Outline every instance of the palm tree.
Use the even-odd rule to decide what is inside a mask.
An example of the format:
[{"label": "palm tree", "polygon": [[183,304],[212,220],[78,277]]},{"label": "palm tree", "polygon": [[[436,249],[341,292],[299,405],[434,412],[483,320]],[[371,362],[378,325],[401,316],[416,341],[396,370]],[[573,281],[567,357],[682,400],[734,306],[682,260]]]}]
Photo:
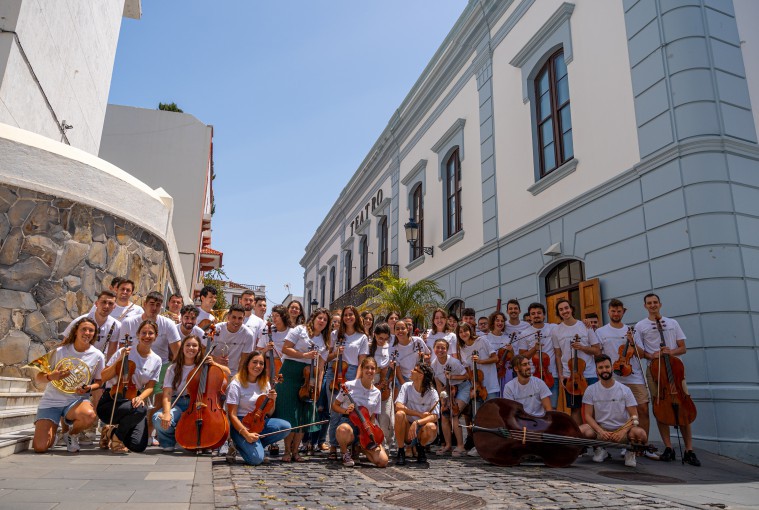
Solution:
[{"label": "palm tree", "polygon": [[441,301],[445,298],[445,294],[433,280],[423,279],[411,284],[407,278],[401,278],[388,269],[381,271],[379,276],[369,281],[364,288],[365,292],[372,296],[363,304],[361,308],[380,315],[386,315],[392,311],[398,312],[401,317],[410,316],[420,323],[425,323],[435,308],[442,306]]}]

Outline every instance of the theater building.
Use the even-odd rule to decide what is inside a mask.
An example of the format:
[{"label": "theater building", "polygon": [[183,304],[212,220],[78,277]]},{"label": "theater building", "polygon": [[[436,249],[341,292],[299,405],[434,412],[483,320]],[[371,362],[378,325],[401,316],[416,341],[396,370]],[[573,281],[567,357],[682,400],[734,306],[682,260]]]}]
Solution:
[{"label": "theater building", "polygon": [[[652,290],[660,294],[665,315],[677,318],[686,333],[688,351],[684,358],[691,392],[699,409],[694,431],[697,447],[759,463],[759,442],[752,426],[759,417],[759,358],[756,351],[759,326],[759,156],[757,126],[759,98],[759,34],[752,26],[759,17],[759,4],[748,0],[701,1],[628,0],[611,2],[542,0],[486,1],[470,2],[428,65],[371,148],[308,243],[303,260],[305,302],[334,307],[361,300],[361,287],[379,268],[388,267],[411,280],[434,279],[445,291],[448,308],[474,307],[479,315],[492,312],[498,299],[518,298],[524,307],[535,299],[550,305],[565,295],[585,314],[593,310],[604,314],[609,298],[621,298],[629,310],[624,320],[633,323],[644,317],[643,296]],[[418,228],[418,243],[409,245],[404,226],[412,222]]]}]

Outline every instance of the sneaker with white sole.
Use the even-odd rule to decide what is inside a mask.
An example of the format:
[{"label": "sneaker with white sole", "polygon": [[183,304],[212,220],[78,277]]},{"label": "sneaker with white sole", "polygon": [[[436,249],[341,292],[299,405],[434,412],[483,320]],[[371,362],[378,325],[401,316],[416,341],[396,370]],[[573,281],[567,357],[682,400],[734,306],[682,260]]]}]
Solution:
[{"label": "sneaker with white sole", "polygon": [[600,463],[604,461],[608,456],[608,454],[606,450],[602,447],[595,447],[594,449],[594,453],[592,459],[595,462]]},{"label": "sneaker with white sole", "polygon": [[350,450],[349,450],[343,455],[342,460],[342,462],[343,466],[348,467],[354,467],[355,463],[353,459],[352,460],[352,455]]},{"label": "sneaker with white sole", "polygon": [[230,442],[228,446],[228,450],[226,454],[226,461],[230,463],[231,463],[235,462],[236,458],[237,452],[236,448],[234,444]]},{"label": "sneaker with white sole", "polygon": [[170,453],[175,451],[175,446],[165,446],[167,447],[162,447],[162,451],[166,453]]},{"label": "sneaker with white sole", "polygon": [[79,439],[78,435],[72,435],[67,432],[63,436],[64,442],[66,445],[68,453],[76,453],[80,451]]},{"label": "sneaker with white sole", "polygon": [[633,450],[627,451],[626,449],[625,456],[625,461],[624,459],[625,466],[630,467],[636,467],[637,463],[636,462],[636,454]]},{"label": "sneaker with white sole", "polygon": [[468,456],[473,457],[478,457],[480,456],[476,448],[477,447],[472,447],[467,453]]},{"label": "sneaker with white sole", "polygon": [[218,452],[219,456],[225,456],[228,454],[229,450],[229,446],[228,442],[226,442],[219,448]]},{"label": "sneaker with white sole", "polygon": [[644,455],[648,458],[654,460],[660,460],[660,455],[658,451],[656,450],[652,451],[648,450],[644,450]]},{"label": "sneaker with white sole", "polygon": [[620,452],[620,457],[625,457],[627,452],[627,449],[623,448]]}]

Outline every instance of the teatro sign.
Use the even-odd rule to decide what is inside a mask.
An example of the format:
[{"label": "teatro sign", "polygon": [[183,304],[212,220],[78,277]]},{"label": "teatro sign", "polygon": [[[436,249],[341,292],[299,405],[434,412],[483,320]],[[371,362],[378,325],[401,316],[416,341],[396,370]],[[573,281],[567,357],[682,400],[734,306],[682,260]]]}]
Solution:
[{"label": "teatro sign", "polygon": [[383,190],[380,188],[374,196],[364,206],[350,223],[350,236],[352,236],[357,229],[368,219],[370,211],[373,211],[383,200]]}]

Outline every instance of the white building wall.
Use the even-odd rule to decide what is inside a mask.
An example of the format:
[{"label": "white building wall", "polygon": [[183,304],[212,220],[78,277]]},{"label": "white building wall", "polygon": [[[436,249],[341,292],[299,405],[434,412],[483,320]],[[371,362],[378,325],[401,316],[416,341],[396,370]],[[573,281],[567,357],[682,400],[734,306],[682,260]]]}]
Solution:
[{"label": "white building wall", "polygon": [[759,32],[756,28],[756,20],[759,20],[759,2],[751,0],[733,0],[735,14],[742,50],[744,57],[743,62],[745,67],[746,79],[749,84],[748,88],[755,126],[759,126],[759,81]]},{"label": "white building wall", "polygon": [[63,140],[58,124],[64,120],[74,128],[66,131],[69,143],[92,154],[98,153],[125,0],[96,1],[76,0],[68,1],[6,0],[0,3],[0,28],[6,32],[0,33],[0,122],[34,132],[58,141]]}]

